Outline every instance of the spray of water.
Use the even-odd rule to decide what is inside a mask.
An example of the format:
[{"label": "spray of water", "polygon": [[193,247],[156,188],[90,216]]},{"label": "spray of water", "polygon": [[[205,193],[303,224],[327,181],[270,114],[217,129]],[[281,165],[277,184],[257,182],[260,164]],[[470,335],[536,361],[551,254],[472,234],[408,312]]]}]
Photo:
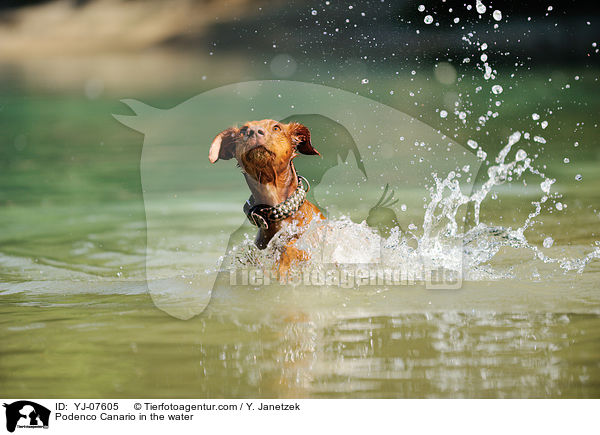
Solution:
[{"label": "spray of water", "polygon": [[[511,272],[511,265],[502,270],[493,261],[504,248],[517,250],[516,258],[528,257],[534,262],[549,265],[557,265],[565,273],[575,271],[581,273],[591,260],[600,258],[600,242],[596,242],[590,253],[581,257],[551,257],[526,238],[526,231],[535,231],[544,204],[550,199],[561,196],[551,190],[556,180],[548,177],[534,165],[534,159],[522,149],[513,150],[523,137],[530,139],[530,134],[516,131],[509,136],[506,144],[487,167],[487,178],[470,193],[465,193],[461,187],[461,175],[458,170],[441,177],[435,172],[431,173],[432,184],[429,188],[429,199],[425,201],[420,231],[412,225],[405,232],[399,227],[394,228],[385,235],[368,226],[366,222],[356,223],[344,216],[323,221],[315,220],[297,242],[297,246],[310,254],[311,261],[297,266],[301,268],[346,267],[357,264],[367,264],[393,268],[400,267],[425,273],[442,269],[453,272],[465,280],[502,279],[526,279]],[[499,185],[521,179],[525,173],[538,179],[541,192],[539,198],[531,202],[532,211],[513,227],[501,227],[481,220],[481,209],[487,197],[498,195],[494,190]],[[237,264],[250,265],[270,268],[274,266],[279,253],[298,229],[293,225],[282,229],[265,251],[258,251],[249,240],[235,248]],[[490,89],[493,96],[498,99],[505,90],[495,82],[497,74],[487,53],[488,43],[473,40],[475,33],[469,32],[462,37],[463,42],[481,54],[478,66],[485,80],[493,82]],[[467,143],[482,161],[487,159],[487,152],[476,142],[470,138]],[[484,127],[490,119],[498,116],[498,112],[490,110],[478,117],[479,124]],[[481,18],[489,10],[482,1],[476,0],[475,9]],[[503,19],[501,10],[494,10],[492,14],[495,30]],[[463,124],[467,125],[467,111],[462,111],[457,107],[454,113]],[[464,207],[472,208],[472,222],[468,223],[462,218]],[[550,248],[554,242],[551,237],[545,237],[543,248]],[[534,136],[533,141],[542,144],[546,144],[546,138]],[[431,24],[434,20],[427,14],[424,18],[425,24]],[[448,111],[440,110],[441,119],[448,117]],[[541,117],[534,113],[531,118],[537,122]],[[426,8],[422,5],[417,9],[424,14]],[[548,124],[544,120],[540,125],[544,130]],[[530,270],[536,271],[536,264],[532,264]],[[534,271],[529,277],[539,278]],[[495,106],[499,107],[501,102],[496,100]]]},{"label": "spray of water", "polygon": [[[310,254],[312,260],[295,266],[299,268],[324,269],[329,267],[350,268],[357,264],[388,268],[401,268],[416,271],[415,280],[425,280],[424,274],[442,269],[460,276],[463,280],[516,279],[527,278],[493,266],[493,259],[504,247],[519,250],[519,257],[528,256],[535,262],[558,265],[564,272],[575,271],[581,273],[589,262],[600,257],[600,243],[596,242],[591,252],[581,258],[555,257],[547,255],[537,246],[526,239],[525,231],[533,228],[542,210],[542,205],[556,194],[551,192],[551,187],[555,180],[547,177],[534,166],[533,159],[519,148],[509,160],[513,148],[521,138],[521,132],[514,132],[508,139],[507,144],[496,156],[495,163],[487,168],[487,179],[468,195],[461,190],[460,178],[454,170],[442,178],[432,172],[433,185],[429,187],[429,198],[426,202],[420,231],[414,228],[403,231],[398,227],[393,228],[386,238],[364,222],[356,223],[344,216],[323,221],[315,219],[310,227],[304,231],[296,245]],[[502,227],[481,221],[480,213],[481,206],[495,188],[511,180],[519,180],[527,172],[540,179],[540,198],[531,202],[533,209],[516,227]],[[249,238],[235,249],[235,262],[229,262],[231,268],[237,265],[259,267],[267,269],[274,268],[280,252],[299,229],[293,224],[283,228],[264,251],[257,250]],[[473,222],[469,226],[458,217],[460,207],[473,207]],[[543,247],[551,246],[553,241],[547,237]],[[530,269],[535,270],[535,263]]]}]

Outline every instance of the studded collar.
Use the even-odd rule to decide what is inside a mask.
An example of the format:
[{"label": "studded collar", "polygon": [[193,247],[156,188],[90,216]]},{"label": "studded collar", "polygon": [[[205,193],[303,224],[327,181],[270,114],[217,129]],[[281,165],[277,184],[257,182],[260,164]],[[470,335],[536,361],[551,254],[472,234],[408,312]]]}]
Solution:
[{"label": "studded collar", "polygon": [[269,224],[283,220],[295,214],[302,205],[306,199],[306,194],[310,189],[310,185],[307,179],[298,175],[298,186],[294,192],[284,201],[274,206],[270,206],[263,204],[254,204],[255,200],[252,195],[245,203],[243,209],[249,220],[252,224],[262,229],[267,229]]}]

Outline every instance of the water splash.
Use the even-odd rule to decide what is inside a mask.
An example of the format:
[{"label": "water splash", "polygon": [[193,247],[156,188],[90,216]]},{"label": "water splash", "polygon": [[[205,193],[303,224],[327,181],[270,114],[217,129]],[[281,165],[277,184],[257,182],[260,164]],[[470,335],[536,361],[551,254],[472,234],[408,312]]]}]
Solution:
[{"label": "water splash", "polygon": [[[321,220],[315,219],[295,244],[310,254],[310,261],[296,266],[301,269],[353,268],[358,264],[379,268],[400,268],[413,271],[415,280],[424,280],[429,272],[442,270],[448,271],[465,280],[518,279],[536,278],[536,266],[540,264],[557,265],[565,272],[575,271],[581,273],[589,262],[600,257],[600,242],[596,242],[591,252],[581,257],[553,257],[544,253],[539,247],[528,240],[524,233],[534,227],[545,203],[559,194],[550,192],[555,180],[548,177],[534,166],[532,158],[522,149],[516,151],[513,158],[509,159],[513,147],[520,141],[522,134],[518,131],[511,134],[505,146],[494,159],[495,163],[487,167],[487,179],[470,193],[463,192],[460,173],[452,171],[442,178],[436,173],[430,174],[434,183],[428,188],[429,198],[425,203],[421,226],[410,225],[407,232],[396,226],[384,235],[365,221],[357,223],[345,216],[335,219]],[[521,179],[525,172],[539,178],[540,198],[531,202],[533,210],[515,227],[502,227],[481,220],[481,206],[498,185]],[[229,262],[229,269],[238,265],[274,269],[280,252],[299,229],[294,225],[289,225],[280,231],[265,250],[257,250],[249,238],[234,249],[236,262]],[[503,248],[516,249],[520,263],[529,256],[533,273],[528,276],[517,276],[510,271],[517,263],[495,267],[493,260]],[[472,207],[474,220],[469,224],[457,217],[462,207]],[[548,236],[543,243],[544,248],[552,247],[554,240]]]},{"label": "water splash", "polygon": [[[548,143],[545,137],[515,130],[508,138],[506,144],[487,166],[487,178],[470,193],[466,193],[466,183],[461,184],[461,171],[457,169],[442,176],[435,171],[430,174],[432,183],[428,188],[429,199],[425,200],[421,226],[410,224],[405,232],[397,226],[384,233],[369,225],[369,220],[355,222],[345,216],[323,221],[315,220],[297,242],[297,246],[310,254],[311,260],[299,268],[350,267],[357,264],[365,264],[396,268],[400,266],[425,273],[440,269],[449,270],[467,280],[540,278],[537,267],[543,265],[556,265],[565,272],[575,271],[581,273],[592,260],[600,258],[600,242],[595,242],[588,255],[553,257],[540,249],[554,249],[554,239],[538,232],[534,228],[541,220],[540,215],[548,200],[561,197],[551,189],[556,180],[548,177],[534,164],[533,158],[523,149],[512,150],[523,138],[542,145]],[[496,199],[500,185],[523,179],[525,174],[537,178],[540,191],[539,198],[531,202],[532,210],[511,227],[503,227],[481,220],[481,208],[487,198]],[[475,118],[482,128],[489,120],[500,115],[494,108],[501,106],[506,89],[496,82],[498,71],[493,68],[487,42],[474,41],[476,33],[467,31],[461,40],[476,49],[480,60],[476,66],[483,74],[483,79],[490,82],[492,98],[486,112]],[[282,230],[264,251],[258,251],[249,240],[237,248],[238,262],[246,266],[274,267],[277,257],[297,229],[292,225]],[[489,155],[474,139],[468,139],[467,144],[481,161],[485,161]],[[463,125],[467,126],[472,111],[456,105],[454,113]],[[513,270],[525,261],[533,261],[528,276],[514,275]],[[489,8],[481,0],[476,0],[475,9],[481,20]],[[498,261],[504,248],[516,250],[510,261]],[[530,118],[544,129],[549,125],[538,113],[532,113]],[[491,13],[495,22],[503,21],[503,13],[497,9]],[[465,208],[472,210],[472,221],[467,222],[462,218]],[[526,234],[532,239],[543,239],[542,248],[529,241]],[[435,22],[431,14],[422,18],[426,25]],[[561,212],[567,205],[557,201],[553,206]],[[449,115],[446,110],[439,109],[440,118],[445,119]],[[422,13],[427,9],[419,4],[418,11]],[[478,86],[474,92],[480,92],[484,87]],[[474,9],[472,4],[466,4],[468,10]],[[576,180],[583,178],[578,173]]]}]

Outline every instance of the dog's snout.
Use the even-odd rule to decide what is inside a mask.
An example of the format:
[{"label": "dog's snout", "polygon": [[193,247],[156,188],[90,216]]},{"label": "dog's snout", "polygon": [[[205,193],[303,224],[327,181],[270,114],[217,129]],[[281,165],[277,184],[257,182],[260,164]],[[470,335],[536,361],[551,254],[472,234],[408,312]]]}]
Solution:
[{"label": "dog's snout", "polygon": [[258,136],[264,136],[265,134],[265,130],[259,127],[248,127],[245,132],[246,136],[249,138],[255,135]]}]

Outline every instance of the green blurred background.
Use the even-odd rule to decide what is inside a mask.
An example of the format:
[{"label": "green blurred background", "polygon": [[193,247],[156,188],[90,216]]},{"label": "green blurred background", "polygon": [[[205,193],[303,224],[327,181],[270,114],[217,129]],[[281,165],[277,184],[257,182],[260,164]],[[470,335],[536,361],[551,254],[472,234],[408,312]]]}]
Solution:
[{"label": "green blurred background", "polygon": [[[545,2],[505,2],[497,6],[504,14],[499,24],[490,17],[493,4],[482,19],[459,2],[447,1],[419,13],[417,1],[328,2],[298,1],[289,2],[168,0],[164,1],[118,0],[66,1],[7,1],[0,6],[0,143],[0,204],[97,201],[140,200],[138,163],[142,142],[140,135],[121,126],[111,117],[111,113],[131,113],[118,101],[123,98],[136,98],[160,108],[169,108],[205,90],[240,81],[262,79],[287,79],[323,84],[356,92],[392,106],[436,128],[462,143],[474,138],[490,154],[495,153],[512,130],[532,128],[532,112],[549,121],[545,158],[555,171],[575,176],[574,163],[590,164],[600,158],[597,142],[598,84],[598,6],[589,2],[562,2],[549,10]],[[489,64],[498,71],[496,83],[503,85],[502,107],[492,108],[488,92],[474,92],[478,86],[487,86],[480,71],[479,50],[461,39],[471,32],[470,40],[488,43]],[[474,115],[489,107],[500,114],[481,128]],[[457,108],[473,111],[464,125],[452,112]],[[430,12],[436,21],[426,26],[422,17]],[[438,115],[443,108],[451,113],[445,120]],[[567,157],[571,165],[559,164]]]}]

